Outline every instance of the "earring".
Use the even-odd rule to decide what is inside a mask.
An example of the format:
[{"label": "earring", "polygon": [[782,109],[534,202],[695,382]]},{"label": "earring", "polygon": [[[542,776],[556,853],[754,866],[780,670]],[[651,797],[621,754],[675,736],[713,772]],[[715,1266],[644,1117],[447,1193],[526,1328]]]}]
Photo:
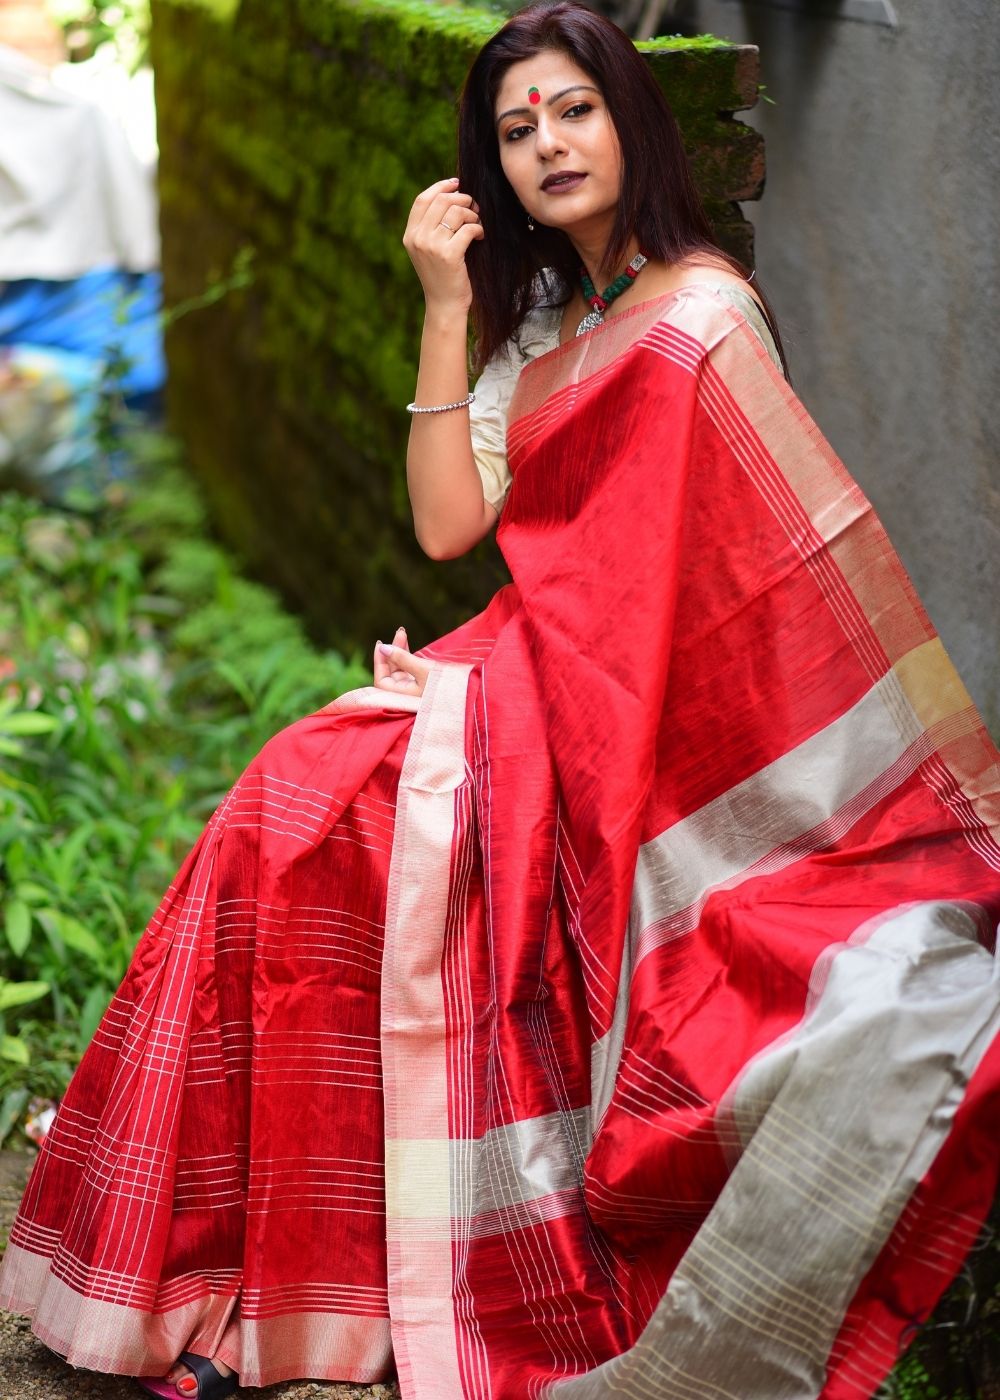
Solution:
[{"label": "earring", "polygon": [[535,232],[535,224],[531,215],[528,213],[527,220],[527,226],[529,232]]}]

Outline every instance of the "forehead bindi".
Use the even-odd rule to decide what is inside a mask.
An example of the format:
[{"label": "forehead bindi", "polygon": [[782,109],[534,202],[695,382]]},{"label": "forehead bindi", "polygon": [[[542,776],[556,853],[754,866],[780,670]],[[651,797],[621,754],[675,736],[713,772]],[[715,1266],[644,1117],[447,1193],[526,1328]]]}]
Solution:
[{"label": "forehead bindi", "polygon": [[512,66],[506,74],[497,97],[495,118],[497,125],[507,117],[535,113],[543,107],[551,106],[562,98],[576,95],[593,101],[601,95],[590,76],[565,60],[547,63],[540,58],[535,60],[526,60]]}]

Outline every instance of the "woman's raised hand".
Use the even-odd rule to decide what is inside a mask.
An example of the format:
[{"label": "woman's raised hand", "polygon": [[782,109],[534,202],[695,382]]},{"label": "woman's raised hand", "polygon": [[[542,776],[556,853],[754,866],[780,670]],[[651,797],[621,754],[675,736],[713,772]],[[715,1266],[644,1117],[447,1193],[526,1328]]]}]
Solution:
[{"label": "woman's raised hand", "polygon": [[459,307],[467,313],[472,304],[472,290],[465,263],[465,253],[473,240],[484,237],[477,205],[469,194],[459,193],[457,177],[436,182],[420,193],[413,203],[402,241],[418,275],[428,307]]},{"label": "woman's raised hand", "polygon": [[420,696],[423,692],[432,664],[410,653],[405,627],[399,626],[390,645],[377,641],[374,652],[374,682],[376,687],[404,694]]}]

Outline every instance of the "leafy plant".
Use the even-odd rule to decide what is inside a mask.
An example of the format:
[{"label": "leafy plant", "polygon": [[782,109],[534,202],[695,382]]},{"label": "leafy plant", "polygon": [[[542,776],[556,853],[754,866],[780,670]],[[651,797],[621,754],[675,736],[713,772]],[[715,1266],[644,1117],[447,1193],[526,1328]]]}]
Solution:
[{"label": "leafy plant", "polygon": [[0,941],[0,1143],[18,1126],[30,1094],[59,1098],[127,965],[135,942],[204,821],[247,762],[276,730],[371,677],[366,665],[314,647],[274,593],[243,576],[234,558],[208,536],[201,497],[180,465],[176,445],[163,434],[125,429],[123,449],[130,453],[136,474],[81,514],[13,494],[0,496]]},{"label": "leafy plant", "polygon": [[122,60],[133,71],[147,61],[150,23],[149,0],[48,0],[48,7],[54,18],[64,28],[71,54],[77,58],[88,58],[100,45],[113,44]]}]

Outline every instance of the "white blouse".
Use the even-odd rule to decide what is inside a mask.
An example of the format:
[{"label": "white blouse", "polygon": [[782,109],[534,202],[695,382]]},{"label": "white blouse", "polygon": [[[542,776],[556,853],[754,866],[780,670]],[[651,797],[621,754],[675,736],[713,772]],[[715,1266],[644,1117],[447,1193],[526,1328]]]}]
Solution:
[{"label": "white blouse", "polygon": [[[499,513],[502,509],[512,482],[506,454],[507,411],[519,375],[526,362],[558,346],[563,306],[536,306],[528,312],[514,336],[490,358],[474,387],[475,401],[470,409],[473,454],[483,483],[485,500]],[[759,337],[773,362],[784,373],[780,356],[759,304],[749,292],[734,284],[728,283],[709,287],[739,311]]]}]

